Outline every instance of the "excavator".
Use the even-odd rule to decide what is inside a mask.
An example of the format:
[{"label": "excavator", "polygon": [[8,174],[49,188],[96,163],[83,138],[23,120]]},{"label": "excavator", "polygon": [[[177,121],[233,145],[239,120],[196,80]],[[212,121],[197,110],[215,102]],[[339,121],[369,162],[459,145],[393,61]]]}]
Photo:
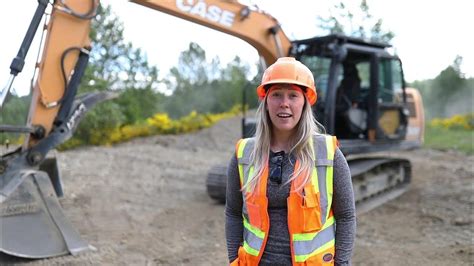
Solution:
[{"label": "excavator", "polygon": [[[255,7],[243,5],[234,0],[132,0],[131,2],[169,14],[243,39],[258,50],[264,68],[283,56],[294,56],[313,71],[316,80],[319,99],[314,108],[315,115],[324,126],[327,133],[338,136],[341,150],[347,156],[352,176],[358,212],[363,209],[368,210],[403,193],[410,183],[411,165],[407,159],[371,156],[375,152],[417,148],[422,144],[424,126],[421,97],[415,89],[406,88],[400,59],[387,51],[388,45],[339,35],[332,35],[302,40],[290,41],[275,18]],[[17,55],[12,61],[10,68],[10,79],[0,93],[0,109],[3,106],[16,76],[22,71],[26,56],[34,36],[45,14],[50,14],[45,27],[46,36],[32,91],[31,105],[25,126],[0,125],[0,133],[20,133],[26,135],[24,143],[16,149],[0,156],[0,252],[17,257],[30,258],[44,258],[70,254],[74,255],[95,249],[83,239],[64,215],[58,199],[64,196],[57,160],[48,153],[72,136],[78,124],[88,110],[97,104],[117,96],[112,92],[94,92],[83,95],[77,95],[79,84],[86,68],[92,45],[89,39],[90,23],[97,13],[100,0],[53,0],[38,0],[38,5]],[[210,197],[220,201],[225,201],[225,166],[220,165],[211,169],[207,178],[207,190]],[[256,122],[251,118],[243,117],[243,137],[252,136]]]}]

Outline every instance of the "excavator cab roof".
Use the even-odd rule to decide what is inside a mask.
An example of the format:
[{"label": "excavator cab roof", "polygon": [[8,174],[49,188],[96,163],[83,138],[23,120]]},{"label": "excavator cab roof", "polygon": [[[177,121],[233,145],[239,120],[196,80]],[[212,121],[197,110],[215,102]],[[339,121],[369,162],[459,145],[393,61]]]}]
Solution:
[{"label": "excavator cab roof", "polygon": [[341,44],[345,43],[371,47],[385,49],[383,48],[391,47],[391,45],[387,43],[377,42],[373,41],[369,41],[365,39],[347,36],[342,34],[333,34],[329,35],[320,37],[316,37],[295,41],[294,42],[294,43],[303,44],[310,44],[314,43],[327,44],[337,42]]},{"label": "excavator cab roof", "polygon": [[340,34],[332,34],[327,36],[308,38],[310,39],[297,40],[292,42],[292,53],[298,57],[302,55],[317,55],[327,57],[331,57],[342,52],[340,49],[336,49],[336,47],[343,48],[344,50],[344,56],[348,52],[362,53],[367,54],[372,54],[372,53],[385,56],[394,57],[386,50],[392,46],[387,43],[385,43],[370,41],[360,38],[351,37]]}]

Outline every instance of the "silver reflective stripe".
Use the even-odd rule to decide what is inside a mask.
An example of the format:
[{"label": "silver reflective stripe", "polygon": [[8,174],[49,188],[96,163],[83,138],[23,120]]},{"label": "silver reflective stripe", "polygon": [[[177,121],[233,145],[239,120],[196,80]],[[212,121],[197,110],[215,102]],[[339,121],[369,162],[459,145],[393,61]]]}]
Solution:
[{"label": "silver reflective stripe", "polygon": [[260,250],[263,244],[263,239],[260,238],[253,233],[244,226],[243,237],[244,239],[250,247],[258,251]]},{"label": "silver reflective stripe", "polygon": [[247,182],[249,177],[250,166],[251,168],[250,161],[250,156],[254,146],[255,141],[254,138],[250,138],[246,143],[246,144],[244,148],[242,158],[239,158],[239,159],[238,163],[242,165],[243,167],[243,171],[244,175],[243,180],[243,184],[244,186]]},{"label": "silver reflective stripe", "polygon": [[[253,249],[253,253],[254,252],[258,255],[263,245],[264,237],[264,232],[258,229],[251,229],[252,225],[249,224],[249,216],[247,208],[247,196],[248,194],[244,191],[242,191],[243,203],[242,209],[243,221],[243,230],[244,248],[249,254],[254,254],[246,249],[248,248]],[[250,138],[243,144],[240,145],[245,145],[243,148],[242,157],[238,159],[238,164],[243,168],[242,175],[243,173],[242,181],[243,179],[242,186],[244,186],[248,181],[252,167],[250,163],[250,156],[254,146],[254,139]],[[259,233],[263,234],[262,236],[258,236]]]},{"label": "silver reflective stripe", "polygon": [[[317,158],[316,164],[318,181],[320,196],[321,221],[321,224],[325,224],[328,217],[326,216],[328,205],[328,198],[326,184],[327,150],[326,139],[324,135],[318,135],[314,138],[316,158]],[[326,163],[324,164],[317,164],[321,161]]]},{"label": "silver reflective stripe", "polygon": [[333,166],[333,160],[330,160],[326,158],[320,158],[316,159],[316,165],[319,166]]},{"label": "silver reflective stripe", "polygon": [[[243,149],[243,153],[241,158],[238,158],[238,164],[243,166],[243,174],[244,175],[242,179],[243,180],[243,184],[244,186],[247,182],[249,177],[250,166],[251,168],[250,161],[250,155],[253,149],[254,143],[254,138],[250,138],[246,142],[242,144],[242,143],[239,145],[246,145]],[[249,218],[246,201],[246,194],[243,190],[242,192],[243,202],[242,214],[248,222]]]},{"label": "silver reflective stripe", "polygon": [[335,226],[334,224],[330,226],[321,231],[311,240],[303,241],[299,240],[297,241],[293,240],[294,251],[296,256],[301,255],[308,255],[310,254],[330,241],[335,239]]}]

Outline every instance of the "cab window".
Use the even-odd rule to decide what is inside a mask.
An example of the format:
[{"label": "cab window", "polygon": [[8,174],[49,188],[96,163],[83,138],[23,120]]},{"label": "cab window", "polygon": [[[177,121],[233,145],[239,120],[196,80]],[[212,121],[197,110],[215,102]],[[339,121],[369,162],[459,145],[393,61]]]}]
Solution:
[{"label": "cab window", "polygon": [[380,62],[378,71],[379,73],[379,85],[378,98],[379,102],[386,103],[397,103],[401,102],[401,95],[403,83],[402,80],[402,70],[400,61],[397,59],[390,59],[382,58]]}]

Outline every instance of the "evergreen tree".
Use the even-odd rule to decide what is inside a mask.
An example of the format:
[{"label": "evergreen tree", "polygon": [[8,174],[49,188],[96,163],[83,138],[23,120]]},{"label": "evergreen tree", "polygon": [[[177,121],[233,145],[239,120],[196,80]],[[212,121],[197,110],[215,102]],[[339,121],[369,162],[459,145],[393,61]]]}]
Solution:
[{"label": "evergreen tree", "polygon": [[461,71],[462,57],[457,56],[451,65],[447,67],[442,71],[433,79],[421,81],[416,81],[411,85],[419,89],[422,95],[424,103],[426,116],[427,120],[438,117],[449,117],[455,114],[461,113],[461,114],[473,112],[472,104],[474,91],[474,78],[466,79]]},{"label": "evergreen tree", "polygon": [[98,13],[92,23],[90,35],[93,45],[90,61],[81,82],[80,93],[94,91],[114,90],[121,93],[117,99],[101,103],[89,112],[76,131],[76,137],[87,143],[90,139],[92,131],[100,131],[120,126],[126,124],[133,124],[144,120],[148,117],[160,110],[160,103],[163,97],[156,89],[158,81],[158,68],[149,65],[146,54],[139,49],[133,47],[132,43],[123,41],[124,24],[113,12],[109,6],[99,8]]},{"label": "evergreen tree", "polygon": [[394,35],[392,31],[383,29],[383,20],[380,18],[376,19],[370,14],[370,10],[366,0],[361,0],[358,10],[349,8],[350,1],[344,0],[332,6],[329,11],[329,16],[325,17],[321,16],[317,16],[318,22],[318,26],[331,34],[343,34],[354,37],[369,39],[372,41],[388,43],[393,39]]}]

